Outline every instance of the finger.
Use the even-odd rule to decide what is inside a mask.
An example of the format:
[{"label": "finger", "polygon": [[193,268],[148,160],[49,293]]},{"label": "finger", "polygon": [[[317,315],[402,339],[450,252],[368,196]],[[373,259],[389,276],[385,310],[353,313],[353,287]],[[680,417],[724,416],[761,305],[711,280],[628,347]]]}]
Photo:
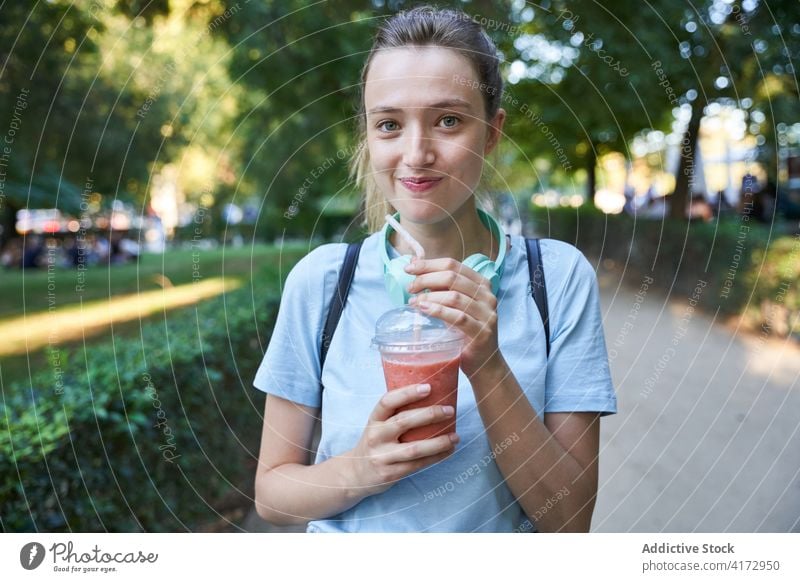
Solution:
[{"label": "finger", "polygon": [[[409,305],[415,305],[419,302],[431,302],[436,303],[464,311],[473,310],[480,310],[481,302],[451,289],[450,291],[432,291],[421,293],[410,298]],[[473,317],[478,318],[477,312]]]},{"label": "finger", "polygon": [[488,280],[476,274],[477,279],[468,277],[463,274],[448,270],[426,273],[416,276],[408,287],[408,291],[413,294],[426,290],[454,290],[460,292],[469,297],[477,298],[486,292],[490,290],[490,285]]},{"label": "finger", "polygon": [[451,456],[455,451],[455,444],[451,443],[448,448],[439,453],[423,457],[410,461],[402,461],[391,464],[392,472],[392,476],[386,478],[382,484],[394,483],[418,471],[424,470],[426,467],[431,466]]},{"label": "finger", "polygon": [[429,384],[415,384],[387,391],[380,399],[374,408],[369,419],[371,421],[385,421],[395,415],[396,409],[410,403],[415,402],[424,398],[429,394],[431,389]]},{"label": "finger", "polygon": [[488,323],[489,318],[482,318],[487,321],[483,323],[465,311],[458,308],[451,307],[435,302],[422,300],[418,300],[414,305],[423,312],[439,319],[458,329],[467,337],[473,337],[479,334]]},{"label": "finger", "polygon": [[419,461],[428,461],[421,464],[426,465],[431,463],[431,457],[444,456],[451,454],[454,450],[459,440],[458,434],[454,433],[441,435],[430,439],[425,439],[408,443],[402,443],[394,447],[393,451],[387,455],[386,459],[387,463],[399,464],[402,465],[408,463],[412,464]]},{"label": "finger", "polygon": [[386,430],[387,437],[395,440],[410,429],[448,420],[452,420],[455,415],[455,411],[452,406],[440,405],[434,405],[403,411],[390,418],[382,428]]},{"label": "finger", "polygon": [[406,272],[416,275],[420,275],[429,273],[449,271],[463,276],[479,284],[484,278],[473,269],[454,259],[450,258],[438,258],[436,259],[418,259],[408,264],[405,268]]}]

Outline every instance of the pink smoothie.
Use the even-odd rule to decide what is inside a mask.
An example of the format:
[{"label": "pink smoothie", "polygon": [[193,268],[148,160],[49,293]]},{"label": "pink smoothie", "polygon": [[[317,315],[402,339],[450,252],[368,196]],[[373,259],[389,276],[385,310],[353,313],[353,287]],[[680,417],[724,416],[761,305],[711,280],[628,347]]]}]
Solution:
[{"label": "pink smoothie", "polygon": [[[435,405],[449,405],[456,409],[459,363],[460,357],[441,359],[436,359],[436,354],[420,353],[418,354],[404,354],[401,359],[398,355],[383,356],[383,365],[387,388],[390,390],[414,384],[429,383],[432,389],[428,397],[398,409],[400,411]],[[399,440],[405,442],[420,440],[451,433],[455,431],[456,422],[455,415],[449,420],[414,428],[404,433]]]}]

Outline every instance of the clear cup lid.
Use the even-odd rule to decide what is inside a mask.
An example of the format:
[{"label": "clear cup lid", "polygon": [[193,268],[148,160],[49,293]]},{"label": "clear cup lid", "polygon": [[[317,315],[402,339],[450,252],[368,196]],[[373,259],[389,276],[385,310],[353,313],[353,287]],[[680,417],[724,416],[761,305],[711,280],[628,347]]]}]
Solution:
[{"label": "clear cup lid", "polygon": [[460,346],[463,341],[463,336],[460,331],[447,325],[444,321],[425,314],[409,306],[406,306],[388,311],[381,316],[376,323],[375,336],[372,341],[372,346],[384,350],[421,351],[434,351],[452,349]]}]

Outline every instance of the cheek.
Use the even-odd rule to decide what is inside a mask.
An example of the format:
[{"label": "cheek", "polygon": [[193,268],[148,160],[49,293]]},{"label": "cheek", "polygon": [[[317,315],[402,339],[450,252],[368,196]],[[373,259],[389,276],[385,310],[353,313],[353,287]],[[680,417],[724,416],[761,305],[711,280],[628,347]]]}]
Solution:
[{"label": "cheek", "polygon": [[461,159],[475,160],[482,157],[485,142],[480,132],[476,130],[472,130],[461,135],[448,144],[448,148],[451,156],[455,156]]},{"label": "cheek", "polygon": [[379,172],[392,168],[394,164],[394,155],[390,146],[380,141],[368,142],[368,145],[371,165],[374,171]]},{"label": "cheek", "polygon": [[448,157],[452,160],[453,171],[459,171],[464,175],[472,175],[481,173],[484,160],[482,155],[483,149],[483,142],[479,140],[465,140],[454,145],[451,149]]}]

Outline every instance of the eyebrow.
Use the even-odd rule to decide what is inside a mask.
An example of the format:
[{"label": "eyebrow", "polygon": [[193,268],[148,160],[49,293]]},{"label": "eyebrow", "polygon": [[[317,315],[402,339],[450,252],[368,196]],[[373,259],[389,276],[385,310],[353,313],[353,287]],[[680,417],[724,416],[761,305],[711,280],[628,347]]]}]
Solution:
[{"label": "eyebrow", "polygon": [[[455,98],[441,101],[424,106],[419,108],[415,107],[412,109],[440,109],[463,108],[468,110],[471,109],[471,104],[468,102],[462,99]],[[401,109],[393,106],[379,106],[370,110],[367,114],[384,113],[392,113],[401,111]]]}]

